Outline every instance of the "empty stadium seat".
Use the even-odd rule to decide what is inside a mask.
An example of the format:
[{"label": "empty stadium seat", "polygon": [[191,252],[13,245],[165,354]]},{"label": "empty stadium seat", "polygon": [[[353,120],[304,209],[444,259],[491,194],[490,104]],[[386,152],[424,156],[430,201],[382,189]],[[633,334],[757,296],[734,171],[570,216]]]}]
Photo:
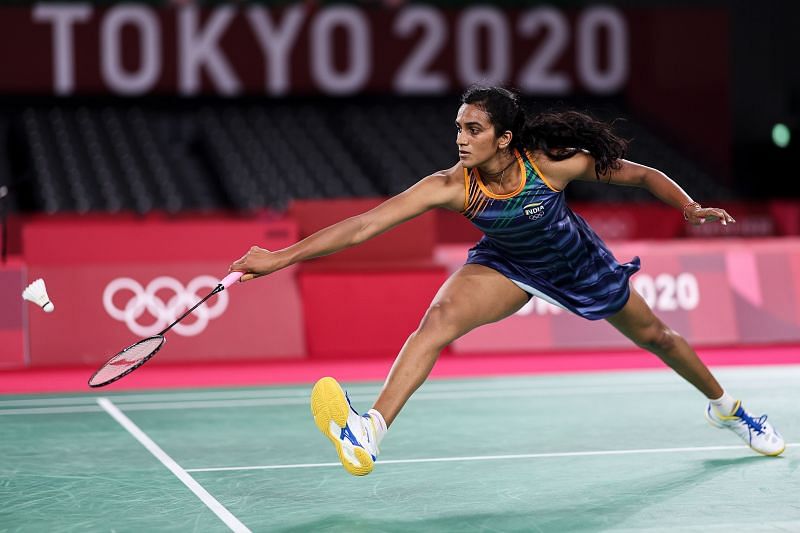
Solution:
[{"label": "empty stadium seat", "polygon": [[[1,115],[7,123],[16,123],[26,171],[12,179],[26,184],[20,208],[27,211],[56,212],[135,212],[164,211],[171,213],[225,209],[252,211],[265,208],[282,211],[295,199],[346,198],[385,196],[399,193],[429,173],[451,166],[456,160],[454,117],[458,101],[452,98],[363,98],[250,101],[205,101],[201,107],[189,100],[168,106],[155,101],[35,105]],[[630,158],[658,168],[675,177],[694,196],[719,200],[733,196],[730,191],[700,170],[698,166],[633,120],[620,122],[621,134],[633,140]],[[653,200],[647,192],[633,188],[583,185],[569,188],[569,198],[596,201],[628,201]],[[605,108],[606,119],[625,115],[620,110]]]}]

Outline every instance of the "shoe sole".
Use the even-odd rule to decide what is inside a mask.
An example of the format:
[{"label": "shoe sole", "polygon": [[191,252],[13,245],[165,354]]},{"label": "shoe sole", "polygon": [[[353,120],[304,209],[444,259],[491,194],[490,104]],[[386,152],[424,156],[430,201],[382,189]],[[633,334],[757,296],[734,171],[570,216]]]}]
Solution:
[{"label": "shoe sole", "polygon": [[336,380],[330,377],[324,377],[314,385],[311,395],[311,411],[317,427],[334,445],[341,463],[347,472],[356,476],[368,475],[373,469],[374,463],[369,453],[361,447],[353,446],[353,452],[361,466],[353,464],[345,458],[341,442],[338,438],[330,433],[330,423],[334,422],[340,429],[346,427],[350,408],[344,392]]},{"label": "shoe sole", "polygon": [[[778,451],[771,453],[767,453],[759,450],[753,447],[746,443],[750,449],[762,455],[767,456],[773,457],[781,455],[785,450],[785,446]],[[727,427],[718,423],[712,419],[707,410],[704,413],[704,414],[707,421],[711,426],[720,429],[727,429]]]}]

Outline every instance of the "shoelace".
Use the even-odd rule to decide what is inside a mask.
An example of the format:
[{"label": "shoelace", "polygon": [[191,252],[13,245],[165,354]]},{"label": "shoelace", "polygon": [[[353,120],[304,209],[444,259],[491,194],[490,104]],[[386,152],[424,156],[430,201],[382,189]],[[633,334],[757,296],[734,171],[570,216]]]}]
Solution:
[{"label": "shoelace", "polygon": [[345,391],[345,395],[348,406],[351,411],[357,415],[361,416],[352,406],[351,400],[347,391]]},{"label": "shoelace", "polygon": [[739,417],[750,429],[755,431],[759,435],[763,434],[765,430],[763,426],[767,419],[767,415],[766,414],[756,419],[752,418],[745,410]]}]

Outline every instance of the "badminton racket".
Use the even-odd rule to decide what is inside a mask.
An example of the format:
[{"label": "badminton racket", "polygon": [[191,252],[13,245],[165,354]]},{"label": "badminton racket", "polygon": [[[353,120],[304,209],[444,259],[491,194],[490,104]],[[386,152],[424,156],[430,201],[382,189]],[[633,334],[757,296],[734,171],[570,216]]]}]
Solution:
[{"label": "badminton racket", "polygon": [[112,357],[97,370],[88,381],[88,385],[95,388],[105,386],[124,377],[143,365],[159,351],[166,341],[165,335],[169,330],[212,296],[226,289],[242,276],[244,272],[232,272],[220,281],[212,291],[156,335],[141,340],[122,350]]}]

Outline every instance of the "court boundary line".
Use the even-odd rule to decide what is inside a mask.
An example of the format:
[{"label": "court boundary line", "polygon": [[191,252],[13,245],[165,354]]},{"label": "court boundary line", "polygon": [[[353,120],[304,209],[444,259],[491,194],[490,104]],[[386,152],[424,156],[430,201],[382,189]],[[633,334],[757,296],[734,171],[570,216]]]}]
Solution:
[{"label": "court boundary line", "polygon": [[[662,392],[678,393],[688,389],[680,384],[664,384],[642,385],[630,386],[625,385],[608,387],[581,386],[554,388],[535,388],[523,387],[489,388],[485,389],[481,387],[445,390],[420,390],[411,398],[416,401],[440,401],[482,398],[519,398],[606,394],[628,394]],[[158,395],[160,401],[143,401],[138,394],[135,402],[124,396],[114,399],[128,411],[249,407],[256,407],[302,405],[308,403],[308,393],[301,390],[302,394],[289,394],[285,396],[268,394],[262,395],[256,393],[249,397],[241,394],[226,398],[222,394],[213,399],[203,400],[201,394],[190,399],[177,399],[173,401],[163,401],[164,395]],[[0,416],[10,415],[63,414],[74,413],[101,412],[95,404],[98,397],[91,396],[79,399],[72,405],[67,402],[52,404],[42,403],[43,407],[20,407],[27,404],[27,400],[10,400],[6,405],[0,400]],[[358,401],[364,400],[367,395],[377,393],[378,389],[351,393],[351,397]],[[747,386],[738,386],[739,389],[754,389],[766,386],[751,384]],[[87,404],[87,399],[93,402]]]},{"label": "court boundary line", "polygon": [[[311,389],[307,386],[299,386],[295,389],[274,390],[270,389],[241,391],[216,391],[185,393],[178,391],[168,393],[140,394],[122,394],[118,396],[102,396],[113,398],[117,404],[162,403],[249,400],[261,400],[292,401],[299,398],[307,400]],[[531,390],[530,384],[521,384],[509,387],[508,383],[484,384],[476,384],[471,382],[454,386],[436,386],[420,389],[416,395],[443,394],[494,394],[508,391]],[[562,394],[574,394],[585,390],[587,394],[594,393],[612,392],[629,388],[639,390],[658,388],[679,390],[675,383],[644,383],[623,384],[619,386],[600,386],[590,385],[579,387],[566,387],[549,384],[545,386],[538,385],[534,390],[539,394],[558,393],[563,390],[571,390]],[[93,405],[99,396],[86,396],[0,400],[0,409],[43,406],[48,407]],[[381,391],[381,385],[346,387],[351,396],[374,395]]]},{"label": "court boundary line", "polygon": [[[386,460],[379,461],[379,464],[402,464],[483,461],[502,460],[553,458],[607,456],[643,454],[697,452],[712,451],[751,450],[747,445],[726,445],[723,446],[687,447],[641,449],[588,451],[578,452],[562,452],[523,454],[476,456],[465,456],[430,458]],[[289,469],[341,466],[340,462],[331,462],[329,463],[314,463],[279,465],[262,465],[238,467],[223,467],[191,468],[185,470],[188,472],[210,472]],[[800,446],[800,443],[786,443],[787,448]]]},{"label": "court boundary line", "polygon": [[115,405],[108,398],[98,397],[97,402],[103,410],[107,413],[129,433],[169,470],[188,488],[221,520],[235,533],[251,533],[250,529],[241,522],[226,508],[198,483],[193,477],[165,452]]},{"label": "court boundary line", "polygon": [[[112,393],[108,395],[77,394],[44,398],[24,398],[2,399],[7,396],[15,397],[19,395],[0,393],[0,412],[20,407],[58,407],[94,405],[98,397],[110,397],[118,404],[245,400],[264,400],[273,398],[277,400],[288,400],[292,398],[307,397],[310,384],[297,384],[293,386],[272,386],[256,387],[243,390],[234,387],[230,390],[202,390],[186,391],[178,389],[171,391],[147,391]],[[417,393],[415,397],[427,394],[443,395],[450,393],[492,393],[496,391],[517,390],[533,386],[541,394],[556,394],[565,389],[561,384],[537,381],[540,376],[490,376],[487,380],[438,378],[430,380]],[[583,385],[572,386],[573,392],[602,393],[625,389],[635,393],[638,388],[681,391],[685,388],[685,383],[660,379],[651,379],[651,373],[640,379],[634,379],[610,386]],[[775,376],[765,381],[749,379],[739,382],[736,377],[728,377],[725,381],[738,389],[756,389],[776,385]],[[353,397],[376,394],[381,388],[380,384],[348,383],[346,388]],[[796,376],[777,379],[779,386],[793,386],[796,382]],[[668,369],[662,374],[673,375]],[[792,365],[793,369],[800,369],[800,365]],[[514,382],[509,386],[508,379]]]}]

